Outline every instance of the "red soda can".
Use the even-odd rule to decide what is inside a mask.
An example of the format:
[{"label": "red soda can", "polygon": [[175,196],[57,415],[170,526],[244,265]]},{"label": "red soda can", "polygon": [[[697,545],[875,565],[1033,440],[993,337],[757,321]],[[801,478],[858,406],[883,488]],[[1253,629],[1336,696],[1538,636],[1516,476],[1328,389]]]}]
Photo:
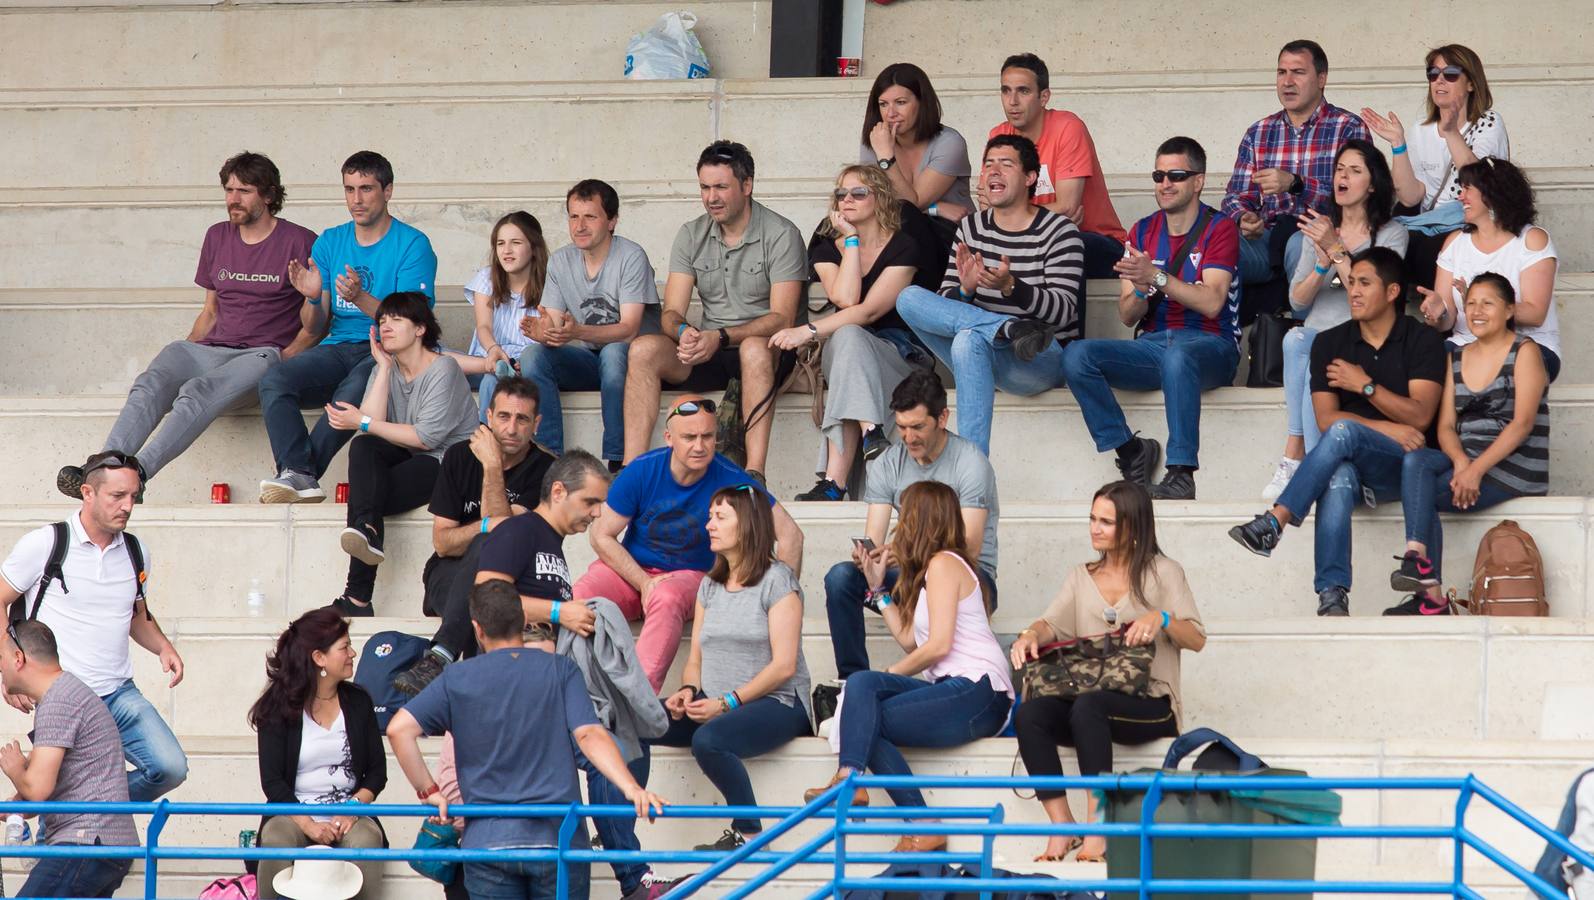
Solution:
[{"label": "red soda can", "polygon": [[230,486],[226,483],[213,483],[211,493],[211,502],[214,504],[226,504],[230,503]]},{"label": "red soda can", "polygon": [[348,501],[349,483],[345,482],[341,482],[336,485],[334,496],[335,502],[341,504],[346,504]]},{"label": "red soda can", "polygon": [[861,60],[859,57],[837,57],[837,76],[842,77],[856,77],[860,74]]}]

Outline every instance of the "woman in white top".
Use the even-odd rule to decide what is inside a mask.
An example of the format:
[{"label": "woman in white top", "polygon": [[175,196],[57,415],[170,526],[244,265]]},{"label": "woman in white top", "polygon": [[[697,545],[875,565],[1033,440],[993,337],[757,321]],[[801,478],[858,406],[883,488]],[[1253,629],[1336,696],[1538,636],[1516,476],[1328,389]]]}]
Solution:
[{"label": "woman in white top", "polygon": [[[884,672],[862,670],[848,677],[837,716],[840,750],[839,769],[828,785],[807,791],[804,798],[810,801],[851,774],[866,769],[879,775],[912,775],[898,746],[947,748],[998,734],[1007,720],[1013,694],[1009,665],[988,623],[981,585],[965,549],[967,545],[957,492],[944,483],[923,480],[902,493],[899,520],[888,549],[901,574],[890,592],[883,589],[888,559],[885,547],[866,554],[862,567],[871,595],[878,598],[884,620],[906,655]],[[895,852],[926,852],[945,848],[945,836],[902,835]],[[922,793],[914,789],[887,790],[897,806],[926,806]],[[868,805],[867,791],[857,790],[853,805]]]},{"label": "woman in white top", "polygon": [[521,321],[528,316],[536,317],[546,276],[549,254],[539,221],[527,211],[515,211],[500,218],[492,230],[490,240],[490,264],[479,269],[464,289],[465,301],[473,306],[475,325],[467,354],[451,353],[478,393],[481,421],[486,422],[487,411],[495,385],[500,364],[512,370],[531,340],[524,332]]},{"label": "woman in white top", "polygon": [[1486,158],[1462,168],[1459,177],[1464,220],[1462,231],[1450,235],[1439,255],[1433,291],[1418,288],[1422,296],[1421,313],[1429,324],[1441,330],[1454,328],[1448,343],[1456,350],[1475,340],[1465,319],[1456,313],[1472,279],[1482,272],[1494,272],[1505,277],[1516,291],[1515,321],[1517,334],[1530,338],[1540,347],[1549,378],[1553,383],[1561,366],[1558,321],[1553,295],[1558,262],[1556,249],[1545,229],[1532,225],[1537,217],[1532,187],[1517,167],[1508,161]]},{"label": "woman in white top", "polygon": [[894,63],[881,70],[871,89],[862,130],[860,162],[885,170],[897,195],[930,215],[949,252],[956,222],[975,208],[970,188],[972,169],[966,140],[954,129],[942,123],[942,106],[926,73],[913,63]]}]

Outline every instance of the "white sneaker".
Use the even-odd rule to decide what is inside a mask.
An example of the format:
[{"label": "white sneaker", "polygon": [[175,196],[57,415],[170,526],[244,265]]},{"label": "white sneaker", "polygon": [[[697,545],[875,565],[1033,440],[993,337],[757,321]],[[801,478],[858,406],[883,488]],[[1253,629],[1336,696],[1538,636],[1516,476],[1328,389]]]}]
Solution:
[{"label": "white sneaker", "polygon": [[1272,503],[1278,498],[1291,480],[1301,464],[1300,460],[1286,458],[1281,458],[1269,483],[1263,488],[1261,496],[1265,502]]}]

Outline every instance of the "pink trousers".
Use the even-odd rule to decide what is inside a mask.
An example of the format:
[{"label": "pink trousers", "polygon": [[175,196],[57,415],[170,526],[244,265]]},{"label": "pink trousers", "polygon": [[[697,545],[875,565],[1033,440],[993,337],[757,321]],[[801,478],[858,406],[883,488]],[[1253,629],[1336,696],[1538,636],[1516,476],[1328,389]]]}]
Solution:
[{"label": "pink trousers", "polygon": [[[678,650],[686,622],[693,617],[699,585],[706,573],[693,570],[673,571],[654,588],[645,605],[636,588],[600,559],[593,562],[587,571],[573,586],[574,598],[579,601],[601,596],[614,602],[630,621],[642,620],[644,624],[636,643],[639,661],[654,691],[659,691]],[[650,576],[661,574],[664,570],[646,569]]]}]

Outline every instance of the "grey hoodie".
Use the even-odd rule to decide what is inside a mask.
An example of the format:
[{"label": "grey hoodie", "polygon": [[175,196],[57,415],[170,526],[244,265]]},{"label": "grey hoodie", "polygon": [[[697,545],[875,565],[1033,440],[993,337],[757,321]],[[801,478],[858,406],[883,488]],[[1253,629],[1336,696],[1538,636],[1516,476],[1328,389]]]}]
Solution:
[{"label": "grey hoodie", "polygon": [[594,633],[589,637],[583,637],[568,629],[560,629],[556,644],[557,653],[571,659],[581,671],[599,720],[614,736],[624,758],[628,763],[641,756],[641,739],[661,737],[669,727],[668,716],[637,661],[635,645],[627,619],[611,600],[593,597],[585,602],[595,615]]}]

